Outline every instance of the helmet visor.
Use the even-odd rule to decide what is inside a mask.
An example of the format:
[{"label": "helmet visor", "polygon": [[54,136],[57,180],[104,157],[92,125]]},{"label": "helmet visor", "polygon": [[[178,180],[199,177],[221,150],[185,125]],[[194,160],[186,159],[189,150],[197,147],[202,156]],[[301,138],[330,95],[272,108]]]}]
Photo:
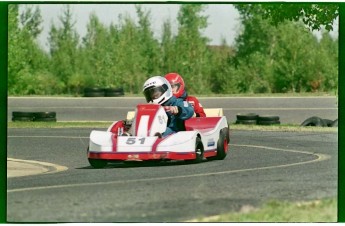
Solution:
[{"label": "helmet visor", "polygon": [[168,87],[165,85],[157,87],[151,86],[144,90],[144,95],[146,99],[147,102],[151,102],[156,99],[160,98],[166,91]]}]

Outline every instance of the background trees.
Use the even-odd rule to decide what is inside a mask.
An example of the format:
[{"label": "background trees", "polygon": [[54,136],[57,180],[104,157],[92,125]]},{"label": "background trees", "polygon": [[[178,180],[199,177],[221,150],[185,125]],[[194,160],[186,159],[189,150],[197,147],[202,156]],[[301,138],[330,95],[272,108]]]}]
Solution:
[{"label": "background trees", "polygon": [[[206,11],[207,4],[182,4],[177,17],[178,29],[176,35],[172,32],[170,20],[162,22],[162,38],[154,37],[151,25],[150,11],[145,11],[140,5],[136,5],[137,22],[128,15],[121,15],[116,23],[105,26],[94,13],[90,15],[85,36],[81,37],[77,34],[72,10],[67,4],[61,13],[59,23],[51,26],[48,40],[50,48],[48,53],[40,48],[36,40],[41,31],[42,18],[38,7],[26,5],[19,16],[18,5],[9,4],[8,49],[8,95],[25,95],[29,94],[44,95],[60,94],[75,95],[82,95],[84,88],[89,86],[112,87],[123,87],[127,93],[141,94],[142,85],[147,78],[153,75],[163,75],[169,72],[179,72],[184,78],[189,92],[195,94],[267,93],[296,92],[332,92],[338,89],[338,40],[332,39],[327,31],[331,29],[331,23],[338,14],[337,4],[240,4],[235,6],[241,14],[242,29],[236,38],[235,46],[229,46],[225,41],[219,46],[210,46],[207,37],[202,36],[202,32],[208,25]],[[317,39],[310,30],[322,27],[325,28],[321,38]],[[281,13],[285,10],[290,13]]]},{"label": "background trees", "polygon": [[[239,82],[240,91],[245,92],[284,92],[303,92],[328,91],[337,89],[336,86],[330,85],[337,81],[337,69],[338,61],[335,57],[337,50],[331,48],[328,50],[324,43],[328,41],[337,46],[337,40],[331,40],[328,33],[323,35],[320,41],[310,32],[309,27],[304,25],[305,21],[313,21],[318,25],[312,24],[312,29],[323,24],[329,25],[328,17],[329,11],[335,9],[334,5],[314,6],[312,4],[304,5],[297,4],[297,6],[288,4],[286,9],[281,7],[281,4],[257,4],[255,5],[236,5],[240,12],[243,26],[243,32],[237,37],[236,42],[237,55],[235,57],[237,71],[241,74]],[[321,8],[327,12],[323,18]],[[312,10],[316,10],[315,14],[311,14]],[[279,13],[286,16],[278,17]],[[322,18],[320,21],[314,18]],[[290,22],[292,18],[296,22]],[[285,10],[290,12],[285,14]],[[338,15],[334,12],[333,16]]]},{"label": "background trees", "polygon": [[113,46],[112,37],[110,34],[109,29],[103,25],[95,14],[91,14],[87,26],[87,32],[85,36],[82,41],[83,46],[80,50],[80,54],[81,64],[80,71],[75,78],[71,81],[78,90],[83,87],[88,86],[100,86],[104,87],[109,86],[116,84],[116,82],[113,78],[114,67],[115,57]]},{"label": "background trees", "polygon": [[187,87],[190,92],[198,94],[209,92],[209,88],[206,77],[210,71],[210,67],[206,65],[210,54],[207,47],[208,39],[201,35],[201,31],[207,27],[207,16],[202,15],[206,5],[197,4],[189,5],[191,4],[186,4],[181,6],[177,17],[178,23],[178,33],[175,39],[174,48],[176,52],[172,57],[175,57],[175,71],[181,73],[184,77],[185,82],[189,85]]},{"label": "background trees", "polygon": [[19,19],[18,5],[9,5],[8,30],[8,92],[10,95],[43,94],[53,94],[54,92],[53,87],[56,80],[48,69],[49,61],[48,55],[40,49],[35,39],[41,31],[40,25],[41,21],[40,12],[37,7],[33,13],[33,7],[27,7]]},{"label": "background trees", "polygon": [[60,87],[64,93],[71,93],[71,88],[69,85],[69,81],[73,75],[74,78],[78,72],[79,54],[78,50],[79,42],[79,36],[76,31],[74,26],[76,22],[73,18],[72,12],[69,6],[67,4],[62,13],[64,13],[59,18],[61,25],[58,27],[53,24],[49,33],[49,39],[51,60],[51,64],[50,71],[56,76],[59,83]]},{"label": "background trees", "polygon": [[339,13],[339,8],[338,4],[314,4],[306,3],[302,4],[286,3],[272,3],[270,4],[236,4],[235,7],[240,11],[241,15],[248,17],[255,15],[261,15],[265,19],[270,19],[272,24],[276,25],[287,20],[290,21],[301,21],[311,29],[314,30],[320,30],[323,26],[327,31],[333,30],[333,24],[334,20],[338,17]]}]

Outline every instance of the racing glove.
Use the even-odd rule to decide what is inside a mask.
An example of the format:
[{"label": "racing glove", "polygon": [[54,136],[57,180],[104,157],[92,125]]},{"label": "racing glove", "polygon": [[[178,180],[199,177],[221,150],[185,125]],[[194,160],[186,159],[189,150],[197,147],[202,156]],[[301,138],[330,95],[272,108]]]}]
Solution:
[{"label": "racing glove", "polygon": [[166,112],[169,112],[174,115],[177,115],[179,112],[178,106],[165,106],[164,108]]}]

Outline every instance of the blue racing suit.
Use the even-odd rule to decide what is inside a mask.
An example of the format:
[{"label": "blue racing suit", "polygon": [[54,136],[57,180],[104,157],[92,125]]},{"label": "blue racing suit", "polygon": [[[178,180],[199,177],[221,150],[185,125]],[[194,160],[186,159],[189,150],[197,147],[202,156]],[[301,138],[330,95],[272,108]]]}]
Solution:
[{"label": "blue racing suit", "polygon": [[174,115],[169,112],[167,112],[168,120],[167,128],[165,132],[161,135],[164,137],[176,132],[185,130],[184,123],[184,121],[192,117],[194,113],[194,109],[193,108],[187,101],[182,101],[184,100],[172,96],[169,100],[162,104],[162,106],[177,106],[178,108],[178,114]]}]

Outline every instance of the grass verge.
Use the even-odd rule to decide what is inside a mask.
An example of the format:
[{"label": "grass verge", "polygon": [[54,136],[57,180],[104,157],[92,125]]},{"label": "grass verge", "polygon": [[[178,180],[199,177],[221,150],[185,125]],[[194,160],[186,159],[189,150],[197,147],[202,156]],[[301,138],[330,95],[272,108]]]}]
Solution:
[{"label": "grass verge", "polygon": [[[91,122],[83,121],[77,121],[45,122],[17,122],[19,121],[14,122],[10,121],[8,124],[8,128],[107,128],[114,122],[108,121],[89,121]],[[230,124],[230,130],[250,130],[257,131],[255,130],[262,131],[275,131],[298,132],[338,132],[338,127],[302,127],[298,125],[271,125],[267,126],[257,125]]]},{"label": "grass verge", "polygon": [[[215,94],[211,93],[205,94],[198,94],[198,98],[201,97],[334,97],[338,96],[336,91],[333,92],[312,92],[290,93],[251,93],[229,94]],[[51,95],[47,96],[43,95],[12,95],[8,97],[11,98],[28,98],[32,97],[43,98],[47,97],[52,98],[57,98],[64,97],[71,98],[69,97],[76,98],[84,98],[83,94],[75,95],[64,94],[60,94],[58,95]],[[141,94],[133,94],[125,92],[125,95],[122,97],[118,97],[116,98],[131,97],[137,97],[145,99],[143,98],[145,97]],[[108,98],[110,97],[105,97]]]},{"label": "grass verge", "polygon": [[17,121],[15,122],[8,122],[8,128],[107,128],[113,123],[104,121],[99,122],[95,121],[89,122],[84,121],[80,122],[76,121],[70,122],[26,122]]},{"label": "grass verge", "polygon": [[289,124],[271,125],[252,125],[234,124],[230,124],[230,130],[243,130],[264,131],[273,131],[294,132],[338,132],[338,128],[336,127],[318,127],[310,126],[306,127],[298,125]]},{"label": "grass verge", "polygon": [[248,206],[244,206],[239,212],[223,214],[222,215],[204,218],[198,218],[188,222],[291,222],[337,222],[337,198],[331,198],[329,199],[325,199],[308,202],[302,202],[294,203],[283,201],[271,201],[265,204],[260,208],[255,208]]}]

